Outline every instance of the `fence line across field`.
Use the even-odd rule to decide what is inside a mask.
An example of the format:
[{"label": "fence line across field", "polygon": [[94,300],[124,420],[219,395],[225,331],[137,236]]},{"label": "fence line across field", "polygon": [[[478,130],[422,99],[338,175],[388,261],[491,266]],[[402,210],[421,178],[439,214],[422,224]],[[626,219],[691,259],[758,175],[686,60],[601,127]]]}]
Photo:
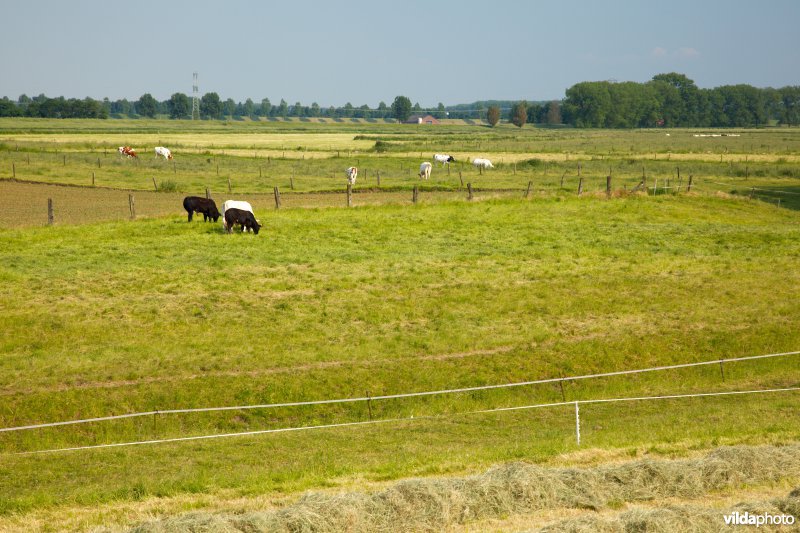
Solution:
[{"label": "fence line across field", "polygon": [[320,425],[270,429],[231,433],[169,438],[93,445],[12,453],[11,455],[29,455],[110,448],[126,447],[151,444],[160,444],[269,434],[360,426],[423,420],[441,419],[446,417],[465,416],[469,415],[498,413],[510,411],[565,406],[575,406],[576,434],[576,443],[580,446],[580,415],[579,406],[592,404],[637,401],[694,398],[719,397],[723,396],[793,392],[800,391],[800,387],[786,388],[685,394],[681,395],[667,395],[643,397],[629,397],[572,401],[472,411],[445,415],[430,415],[415,417],[407,417]]},{"label": "fence line across field", "polygon": [[800,351],[787,352],[730,358],[699,362],[610,372],[577,376],[550,378],[521,382],[489,385],[430,391],[373,396],[265,404],[158,410],[73,420],[4,428],[0,428],[0,433],[97,422],[157,415],[217,412],[224,411],[263,409],[362,402],[397,399],[481,391],[508,388],[600,378],[711,365],[798,355]]}]

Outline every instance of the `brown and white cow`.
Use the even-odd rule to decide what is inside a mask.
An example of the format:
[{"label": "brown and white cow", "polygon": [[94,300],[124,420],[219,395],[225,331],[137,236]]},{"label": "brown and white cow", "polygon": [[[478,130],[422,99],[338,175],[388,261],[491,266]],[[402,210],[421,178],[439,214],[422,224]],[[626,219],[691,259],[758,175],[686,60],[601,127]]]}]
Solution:
[{"label": "brown and white cow", "polygon": [[127,156],[129,158],[134,158],[138,157],[134,149],[129,146],[122,146],[118,148],[118,150],[119,154]]}]

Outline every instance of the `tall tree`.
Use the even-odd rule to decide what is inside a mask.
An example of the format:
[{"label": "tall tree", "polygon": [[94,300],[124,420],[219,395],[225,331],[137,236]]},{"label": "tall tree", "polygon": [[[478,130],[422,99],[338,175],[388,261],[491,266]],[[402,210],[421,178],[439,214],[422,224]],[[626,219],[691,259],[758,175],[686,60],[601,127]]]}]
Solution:
[{"label": "tall tree", "polygon": [[560,105],[558,101],[551,101],[547,107],[547,124],[554,125],[561,124],[562,122],[561,112]]},{"label": "tall tree", "polygon": [[263,116],[268,117],[270,116],[271,108],[272,110],[272,105],[269,99],[270,98],[263,98],[261,102],[260,114]]},{"label": "tall tree", "polygon": [[500,119],[501,110],[498,106],[490,106],[487,111],[487,121],[491,127],[495,127],[498,123]]},{"label": "tall tree", "polygon": [[167,102],[167,105],[170,118],[175,119],[179,119],[188,118],[191,111],[191,107],[189,97],[182,93],[174,93]]},{"label": "tall tree", "polygon": [[223,107],[219,95],[215,92],[210,92],[205,94],[201,97],[200,104],[200,113],[202,118],[209,119],[219,119],[223,118]]},{"label": "tall tree", "polygon": [[527,120],[527,102],[523,100],[522,102],[518,102],[512,106],[511,111],[510,121],[515,125],[521,128],[526,124]]},{"label": "tall tree", "polygon": [[405,122],[411,114],[411,109],[412,105],[410,99],[404,96],[397,96],[394,100],[391,106],[392,116],[400,122]]},{"label": "tall tree", "polygon": [[287,117],[289,113],[289,109],[288,104],[284,99],[281,99],[281,100],[278,107],[277,114],[282,117],[285,118]]},{"label": "tall tree", "polygon": [[149,118],[153,118],[156,116],[158,104],[154,97],[149,93],[144,93],[135,104],[137,112],[141,115]]},{"label": "tall tree", "polygon": [[243,106],[242,110],[242,114],[251,118],[255,118],[256,116],[255,105],[252,99],[247,98]]}]

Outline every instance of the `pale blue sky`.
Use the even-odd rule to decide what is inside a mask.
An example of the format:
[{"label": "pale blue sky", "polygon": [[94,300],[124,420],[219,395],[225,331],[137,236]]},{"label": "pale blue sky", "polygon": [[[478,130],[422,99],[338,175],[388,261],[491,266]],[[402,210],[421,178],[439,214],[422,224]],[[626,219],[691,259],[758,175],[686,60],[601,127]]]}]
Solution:
[{"label": "pale blue sky", "polygon": [[562,98],[566,89],[577,82],[598,80],[647,81],[655,74],[674,71],[685,74],[702,87],[747,83],[758,87],[800,85],[800,0],[553,1],[348,1],[333,2],[297,0],[291,2],[203,1],[83,1],[2,0],[3,26],[0,32],[0,95],[16,99],[20,94],[136,100],[147,91],[161,101],[178,91],[191,96],[193,71],[199,72],[200,93],[215,91],[223,98],[300,102],[304,104],[374,106],[402,94],[424,106],[473,102],[480,99],[542,100]]}]

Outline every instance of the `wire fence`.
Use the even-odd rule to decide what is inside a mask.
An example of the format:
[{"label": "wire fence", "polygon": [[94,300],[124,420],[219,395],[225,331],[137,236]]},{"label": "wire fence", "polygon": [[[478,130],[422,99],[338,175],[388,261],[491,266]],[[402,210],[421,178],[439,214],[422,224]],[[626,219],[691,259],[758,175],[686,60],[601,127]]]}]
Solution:
[{"label": "wire fence", "polygon": [[576,400],[497,408],[456,413],[372,420],[370,402],[375,401],[436,396],[557,383],[631,375],[713,365],[720,365],[720,371],[724,377],[724,364],[795,356],[800,355],[800,351],[784,352],[644,368],[583,375],[468,387],[394,394],[279,403],[158,410],[37,424],[0,428],[0,433],[7,433],[150,416],[179,414],[278,408],[366,402],[370,408],[370,420],[319,425],[269,429],[242,432],[168,438],[61,448],[16,453],[21,454],[46,453],[68,451],[212,439],[229,437],[344,427],[463,415],[501,412],[574,405],[576,421],[576,440],[580,445],[580,405],[619,402],[724,396],[799,391],[800,387],[791,387],[757,390],[738,391],[704,392],[681,394]]},{"label": "wire fence", "polygon": [[449,415],[433,415],[414,417],[404,417],[385,419],[331,424],[271,429],[219,434],[202,435],[92,445],[21,452],[16,452],[11,455],[33,455],[75,451],[125,447],[205,440],[282,433],[372,425],[425,420],[441,419],[446,416],[450,417],[504,412],[575,405],[576,437],[577,446],[581,444],[580,429],[580,405],[621,402],[713,397],[760,394],[795,392],[800,391],[800,387],[788,388],[699,393],[678,395],[667,395],[643,397],[631,397],[583,400],[498,408],[457,413]]}]

